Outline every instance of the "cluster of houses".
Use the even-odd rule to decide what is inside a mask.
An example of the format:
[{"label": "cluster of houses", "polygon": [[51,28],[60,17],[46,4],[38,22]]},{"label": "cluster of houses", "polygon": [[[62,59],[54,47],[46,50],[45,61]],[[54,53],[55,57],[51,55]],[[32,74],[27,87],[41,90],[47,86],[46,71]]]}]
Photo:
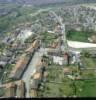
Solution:
[{"label": "cluster of houses", "polygon": [[[22,77],[23,73],[26,69],[31,59],[34,54],[34,53],[40,46],[40,44],[38,43],[40,43],[38,39],[35,38],[37,37],[33,34],[32,33],[31,31],[26,29],[27,30],[19,31],[5,38],[2,42],[5,46],[6,44],[6,49],[5,47],[1,55],[0,56],[0,71],[2,74],[1,76],[3,80],[3,77],[6,77],[5,74],[6,76],[7,74],[7,78],[14,80],[20,79]],[[24,41],[22,40],[23,36],[23,34],[25,34],[24,37]],[[28,37],[30,38],[31,38],[29,42],[28,40]],[[9,66],[7,69],[7,65]],[[27,36],[27,32],[28,34],[28,36]],[[6,74],[3,73],[7,72],[6,73]],[[22,41],[24,42],[21,42]]]},{"label": "cluster of houses", "polygon": [[68,53],[64,54],[61,52],[55,50],[53,51],[49,49],[47,55],[48,55],[51,60],[52,58],[53,63],[61,65],[65,65],[63,64],[67,65],[68,63],[68,54],[66,54]]},{"label": "cluster of houses", "polygon": [[[25,97],[25,86],[22,84],[25,82],[22,83],[21,79],[24,72],[28,66],[28,65],[30,62],[30,61],[32,58],[36,50],[38,50],[38,49],[40,46],[40,41],[37,39],[35,39],[35,36],[33,36],[31,37],[30,35],[31,40],[26,42],[24,43],[26,44],[22,44],[17,41],[17,42],[15,41],[12,45],[11,43],[11,47],[8,49],[6,49],[11,51],[9,52],[10,51],[3,52],[6,53],[1,56],[0,57],[0,68],[2,69],[5,67],[6,70],[1,70],[4,71],[4,72],[6,71],[6,73],[8,72],[7,76],[4,77],[8,77],[6,78],[10,80],[6,82],[8,83],[4,82],[3,83],[1,86],[0,90],[4,90],[4,97]],[[8,64],[10,64],[9,68],[10,67],[12,67],[11,69],[6,69],[6,66]],[[1,78],[3,78],[5,74],[3,72],[3,77]],[[19,81],[15,83],[14,82],[14,81]],[[2,94],[0,97],[3,97]],[[7,89],[8,91],[5,90]],[[11,66],[12,65],[14,66]]]},{"label": "cluster of houses", "polygon": [[59,9],[56,11],[58,15],[59,13],[60,17],[61,15],[65,23],[69,23],[68,26],[69,30],[71,27],[71,29],[75,29],[79,31],[81,31],[83,29],[84,30],[88,30],[86,31],[90,30],[94,30],[95,32],[96,28],[96,19],[95,21],[96,17],[96,9],[93,9],[96,7],[92,6],[94,7],[85,6],[81,5],[83,6],[79,6],[69,7],[63,8],[63,7]]},{"label": "cluster of houses", "polygon": [[47,54],[46,54],[49,58],[54,64],[60,65],[63,66],[61,65],[66,65],[75,64],[77,62],[78,63],[80,59],[80,52],[78,51],[72,51],[68,50],[70,51],[64,53],[64,52],[57,49],[49,48],[47,50]]},{"label": "cluster of houses", "polygon": [[14,79],[12,80],[17,80],[21,78],[22,76],[22,75],[26,69],[30,61],[30,60],[34,54],[35,50],[37,50],[39,46],[39,42],[39,41],[37,40],[33,41],[34,42],[30,45],[32,46],[28,46],[30,47],[26,49],[24,54],[21,55],[21,56],[16,63],[15,68],[14,67],[10,74],[9,78]]}]

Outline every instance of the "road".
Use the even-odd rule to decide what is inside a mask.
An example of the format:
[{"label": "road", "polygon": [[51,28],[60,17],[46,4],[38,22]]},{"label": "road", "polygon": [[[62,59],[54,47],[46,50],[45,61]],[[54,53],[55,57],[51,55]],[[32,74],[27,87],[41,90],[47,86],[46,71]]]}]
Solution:
[{"label": "road", "polygon": [[22,79],[25,83],[26,89],[26,97],[29,98],[30,97],[29,94],[29,90],[30,86],[29,88],[30,81],[30,78],[32,74],[33,74],[36,69],[36,67],[35,67],[38,61],[42,56],[44,52],[44,49],[40,48],[42,49],[40,49],[37,51],[35,53],[29,65],[22,78]]},{"label": "road", "polygon": [[53,8],[50,8],[46,9],[41,9],[34,13],[30,14],[31,18],[32,17],[36,16],[42,12],[51,10]]}]

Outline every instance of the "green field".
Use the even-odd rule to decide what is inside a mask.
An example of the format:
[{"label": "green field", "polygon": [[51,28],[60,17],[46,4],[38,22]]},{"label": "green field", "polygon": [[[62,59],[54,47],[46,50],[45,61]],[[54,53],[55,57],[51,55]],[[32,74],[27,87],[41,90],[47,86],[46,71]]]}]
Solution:
[{"label": "green field", "polygon": [[49,76],[47,78],[48,82],[45,83],[44,88],[40,93],[39,91],[39,96],[42,97],[40,96],[47,97],[59,97],[70,96],[74,95],[74,87],[70,86],[73,84],[71,80],[68,80],[65,76],[64,78],[64,74],[62,70],[63,67],[62,66],[52,65],[54,66],[50,66],[50,68],[46,70],[49,72]]},{"label": "green field", "polygon": [[[95,97],[96,95],[96,71],[94,70],[82,70],[80,75],[82,79],[83,78],[86,78],[82,80],[73,80],[69,79],[66,75],[65,77],[64,74],[63,70],[64,66],[61,66],[52,64],[48,69],[47,67],[47,70],[49,74],[47,78],[47,82],[44,85],[44,89],[41,91],[39,91],[39,97],[66,97],[64,96],[70,97],[71,95],[71,97],[75,96],[80,97]],[[96,61],[91,58],[85,58],[87,57],[83,58],[85,62],[86,59],[86,62],[85,63],[88,69],[89,68],[93,68],[94,65],[96,65]],[[80,70],[77,69],[79,68],[75,65],[69,65],[71,66],[67,66],[73,71],[74,71],[74,76],[77,72],[79,75]],[[91,65],[89,66],[87,66],[87,65]]]},{"label": "green field", "polygon": [[90,68],[96,68],[96,58],[86,57],[82,57],[82,59],[81,59],[85,67]]},{"label": "green field", "polygon": [[80,97],[96,97],[96,80],[92,80],[88,81],[77,81],[75,82],[76,88],[77,92],[76,90],[76,95]]},{"label": "green field", "polygon": [[92,35],[92,32],[87,32],[79,31],[71,30],[67,32],[67,38],[70,40],[84,42],[88,42],[88,37]]},{"label": "green field", "polygon": [[49,45],[47,44],[52,44],[57,37],[55,37],[57,36],[51,33],[45,32],[44,33],[40,33],[40,36],[43,43],[47,46]]}]

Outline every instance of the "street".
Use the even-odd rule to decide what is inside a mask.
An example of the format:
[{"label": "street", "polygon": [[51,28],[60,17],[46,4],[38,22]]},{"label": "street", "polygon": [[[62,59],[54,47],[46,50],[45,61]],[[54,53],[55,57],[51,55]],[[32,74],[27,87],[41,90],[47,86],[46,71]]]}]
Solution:
[{"label": "street", "polygon": [[25,83],[26,87],[26,96],[27,98],[30,97],[29,94],[29,90],[30,86],[29,88],[30,82],[30,78],[36,69],[36,65],[38,62],[38,61],[42,56],[44,52],[44,49],[38,49],[40,50],[36,51],[31,61],[30,62],[30,63],[23,76],[22,79]]}]

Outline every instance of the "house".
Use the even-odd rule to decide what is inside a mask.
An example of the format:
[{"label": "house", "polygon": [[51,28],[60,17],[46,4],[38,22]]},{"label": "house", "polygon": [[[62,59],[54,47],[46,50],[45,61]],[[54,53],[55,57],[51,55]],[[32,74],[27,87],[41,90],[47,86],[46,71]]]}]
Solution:
[{"label": "house", "polygon": [[56,64],[63,65],[64,58],[62,57],[57,56],[53,56],[53,62]]},{"label": "house", "polygon": [[81,70],[85,69],[85,66],[80,62],[78,62],[78,68]]},{"label": "house", "polygon": [[96,34],[93,35],[89,38],[87,39],[91,42],[96,43]]},{"label": "house", "polygon": [[43,82],[46,82],[47,80],[48,74],[50,74],[46,71],[45,70],[43,77]]},{"label": "house", "polygon": [[67,64],[68,62],[68,55],[64,54],[60,52],[55,51],[51,51],[51,53],[49,50],[48,55],[48,56],[52,59],[53,63],[61,65]]},{"label": "house", "polygon": [[45,68],[43,61],[42,63],[42,59],[41,57],[38,61],[38,62],[36,66],[36,72],[38,72],[42,74],[44,74]]},{"label": "house", "polygon": [[36,72],[33,77],[33,79],[36,79],[41,80],[42,78],[42,74],[40,72]]},{"label": "house", "polygon": [[43,77],[41,72],[35,72],[33,76],[32,76],[31,89],[36,90],[38,89],[41,83]]},{"label": "house", "polygon": [[90,57],[96,58],[96,51],[94,50],[93,52],[92,50],[90,51],[89,52]]},{"label": "house", "polygon": [[30,97],[33,97],[31,98],[37,97],[37,91],[32,89],[31,91],[30,89]]},{"label": "house", "polygon": [[39,41],[38,40],[34,40],[36,41],[33,41],[31,45],[30,44],[29,48],[28,48],[24,51],[27,53],[34,53],[34,51],[38,49],[39,45]]},{"label": "house", "polygon": [[17,36],[18,39],[23,42],[33,34],[31,31],[32,30],[26,29],[25,30],[21,30],[20,34]]},{"label": "house", "polygon": [[0,71],[1,73],[4,67],[5,67],[7,63],[3,61],[0,61]]},{"label": "house", "polygon": [[62,70],[64,71],[64,75],[70,75],[72,73],[70,69],[67,67],[66,67]]},{"label": "house", "polygon": [[7,42],[11,39],[10,38],[9,36],[5,38],[2,42],[2,43],[7,44],[9,43]]},{"label": "house", "polygon": [[0,68],[4,67],[7,63],[3,61],[0,61]]},{"label": "house", "polygon": [[70,57],[70,63],[73,64],[80,61],[80,51],[69,51],[69,53],[68,53]]},{"label": "house", "polygon": [[36,90],[40,87],[39,86],[40,83],[38,79],[33,79],[33,81],[31,85],[31,89]]},{"label": "house", "polygon": [[69,31],[67,30],[72,30],[81,31],[82,30],[82,26],[83,25],[79,24],[75,23],[77,24],[72,25],[74,24],[70,24],[66,25],[66,30]]},{"label": "house", "polygon": [[31,85],[31,89],[36,90],[39,88],[41,82],[42,76],[41,78],[41,73],[36,73],[33,77],[33,79]]},{"label": "house", "polygon": [[8,62],[10,59],[10,57],[2,56],[1,55],[0,60],[3,61]]}]

